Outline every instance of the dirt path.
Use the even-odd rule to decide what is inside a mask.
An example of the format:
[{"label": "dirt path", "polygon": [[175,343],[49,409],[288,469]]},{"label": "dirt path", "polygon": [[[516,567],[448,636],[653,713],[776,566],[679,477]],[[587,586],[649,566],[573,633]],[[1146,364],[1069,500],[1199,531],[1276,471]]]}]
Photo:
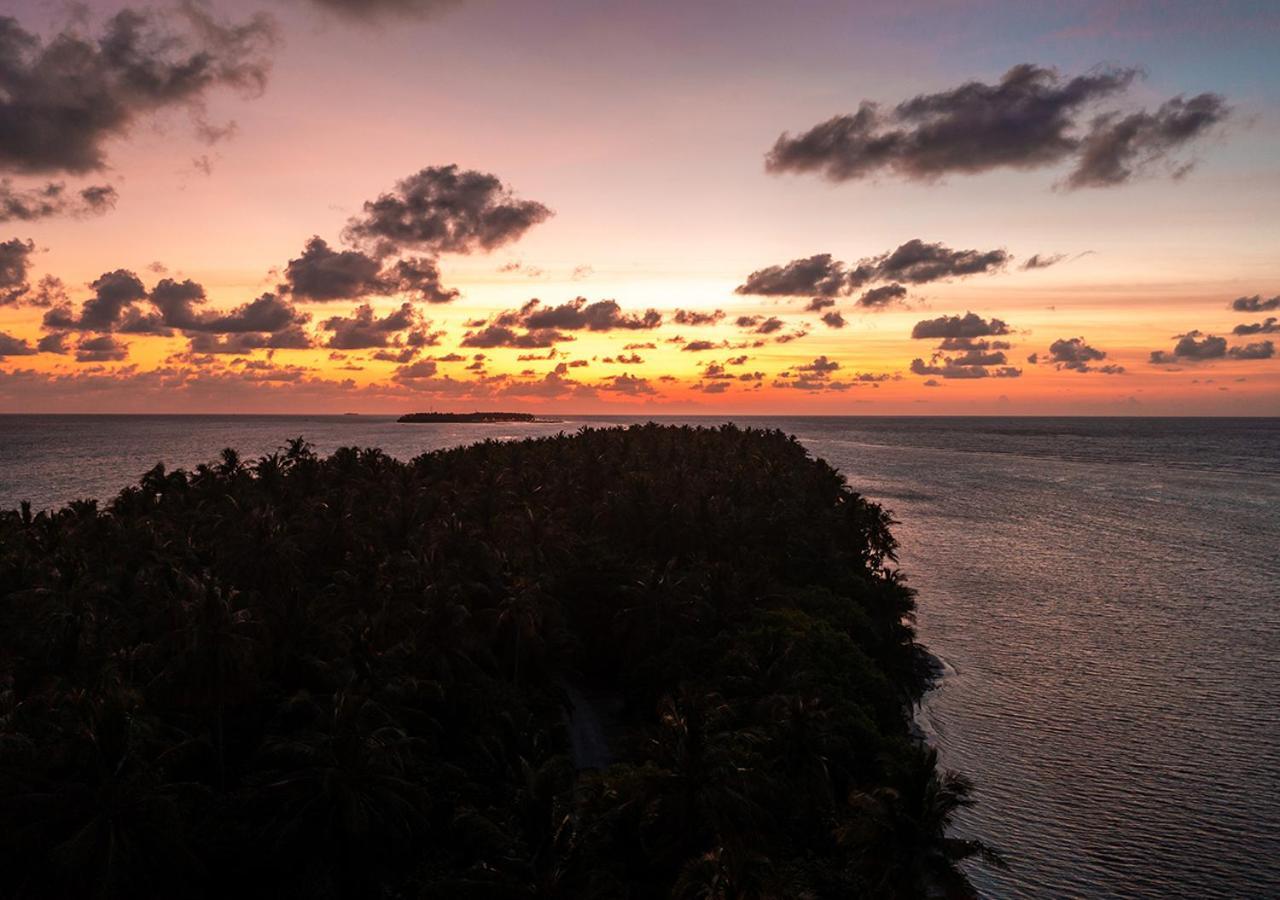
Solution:
[{"label": "dirt path", "polygon": [[615,718],[614,709],[618,702],[617,698],[598,692],[585,691],[564,681],[562,686],[570,703],[565,714],[570,733],[572,761],[577,770],[602,770],[608,767],[612,761],[606,736],[606,728],[611,726]]}]

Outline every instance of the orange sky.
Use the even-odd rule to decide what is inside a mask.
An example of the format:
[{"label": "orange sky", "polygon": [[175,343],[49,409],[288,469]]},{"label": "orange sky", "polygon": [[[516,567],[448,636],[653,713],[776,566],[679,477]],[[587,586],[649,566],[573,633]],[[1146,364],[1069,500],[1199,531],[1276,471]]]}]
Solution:
[{"label": "orange sky", "polygon": [[[886,414],[1280,414],[1280,360],[1260,347],[1277,336],[1231,332],[1278,315],[1266,302],[1280,294],[1280,161],[1277,157],[1276,21],[1248,4],[1226,4],[1209,41],[1185,26],[1193,7],[1159,13],[1139,3],[1117,19],[1099,5],[949,3],[944,5],[799,3],[785,15],[767,5],[656,3],[644,12],[629,4],[462,2],[431,14],[357,21],[323,12],[308,0],[212,3],[213,22],[241,22],[265,8],[274,40],[253,48],[270,72],[260,93],[214,82],[170,103],[119,93],[128,121],[85,140],[102,153],[100,165],[77,172],[0,138],[0,174],[12,192],[110,183],[119,195],[112,209],[0,220],[0,240],[31,241],[23,298],[0,305],[0,412],[372,412],[488,408],[599,412]],[[763,159],[776,142],[875,100],[883,111],[918,94],[941,95],[973,80],[992,87],[1020,62],[1057,71],[1048,90],[1103,63],[1146,70],[1120,93],[1074,112],[1068,136],[1082,146],[1096,114],[1157,114],[1167,100],[1210,92],[1224,99],[1222,120],[1185,143],[1165,144],[1154,134],[1134,153],[1132,178],[1070,190],[1073,155],[928,169],[914,156],[835,182],[816,169],[767,173]],[[95,278],[118,269],[134,273],[149,293],[162,278],[191,279],[204,287],[203,316],[237,307],[270,290],[303,317],[308,347],[210,355],[192,350],[193,330],[169,327],[169,336],[90,328],[82,313]],[[425,168],[451,165],[497,177],[493,204],[538,202],[552,213],[485,246],[478,238],[451,248],[429,241],[376,250],[343,232],[369,202]],[[827,310],[805,311],[811,297],[735,293],[754,271],[827,253],[850,269],[916,240],[943,253],[1001,251],[998,264],[904,283],[906,298],[875,310],[858,306],[864,286],[837,289]],[[433,258],[453,302],[425,303],[413,291],[385,288],[322,302],[306,298],[284,269],[312,236],[389,265],[406,258]],[[533,298],[555,305],[616,300],[622,316],[661,315],[657,328],[562,329],[552,348],[467,347],[463,340]],[[982,337],[1018,377],[943,377],[912,373],[912,361],[941,359],[939,339],[912,339],[915,323],[970,312],[1008,328]],[[350,317],[367,302],[381,318],[412,302],[415,327],[385,334],[388,347],[333,348],[325,320]],[[94,3],[86,21],[25,1],[12,13],[18,26],[48,42],[63,30],[93,44],[122,4]],[[79,325],[50,325],[32,299],[42,276],[61,278]],[[1044,361],[1053,342],[1077,337],[1099,352],[1081,371]],[[1221,352],[1174,356],[1179,335],[1225,337]],[[725,313],[712,325],[677,325],[676,310]],[[437,340],[393,362],[373,357],[408,348],[414,330]],[[197,126],[235,120],[235,132],[209,145]],[[82,348],[103,337],[122,348],[104,362]],[[734,322],[753,315],[783,323],[767,335]],[[174,14],[162,25],[195,41],[189,20]],[[34,352],[52,332],[65,333],[61,352]],[[1021,268],[1034,255],[1063,257],[1049,268]],[[1258,296],[1258,311],[1232,310],[1233,300]],[[845,327],[831,328],[819,315],[839,309]],[[883,129],[916,127],[885,112]],[[150,297],[132,302],[138,315],[155,313]],[[980,158],[1006,159],[979,138]],[[53,91],[25,85],[39,103]],[[719,346],[691,353],[691,340]]]}]

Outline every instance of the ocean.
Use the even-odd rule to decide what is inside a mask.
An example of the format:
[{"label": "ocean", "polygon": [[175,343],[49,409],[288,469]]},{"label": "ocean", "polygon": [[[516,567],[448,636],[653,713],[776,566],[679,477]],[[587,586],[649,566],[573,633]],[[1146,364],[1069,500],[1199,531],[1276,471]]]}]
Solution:
[{"label": "ocean", "polygon": [[[1012,865],[1009,872],[971,871],[983,896],[995,898],[1129,897],[1280,898],[1280,419],[849,418],[743,417],[737,422],[786,430],[844,473],[853,487],[893,511],[901,566],[919,591],[919,637],[941,661],[946,673],[917,716],[947,765],[973,777],[979,804],[963,814],[956,834],[976,834],[1003,850]],[[324,453],[343,445],[377,446],[402,459],[433,448],[640,420],[593,417],[530,425],[402,425],[382,416],[0,416],[0,509],[28,499],[39,509],[80,497],[107,499],[158,461],[190,469],[228,445],[253,458],[301,434]],[[724,419],[671,419],[716,424]]]}]

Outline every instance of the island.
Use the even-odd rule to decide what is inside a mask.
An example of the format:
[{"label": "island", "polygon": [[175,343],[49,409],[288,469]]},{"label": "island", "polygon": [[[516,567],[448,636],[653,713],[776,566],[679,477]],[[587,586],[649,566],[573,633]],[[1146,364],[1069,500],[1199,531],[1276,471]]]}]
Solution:
[{"label": "island", "polygon": [[939,767],[936,753],[912,733],[912,710],[930,682],[928,659],[911,626],[915,595],[896,566],[890,515],[781,431],[646,424],[444,449],[401,462],[376,449],[344,448],[322,458],[302,438],[252,461],[229,449],[190,470],[156,466],[106,504],[82,500],[56,511],[0,510],[0,897],[653,898],[972,897],[963,860],[1004,864],[982,841],[952,834],[952,816],[971,801],[969,781]]},{"label": "island", "polygon": [[468,424],[517,423],[531,423],[540,421],[535,415],[528,413],[506,412],[487,412],[477,411],[468,413],[425,412],[407,414],[399,417],[396,422],[405,423],[464,423]]}]

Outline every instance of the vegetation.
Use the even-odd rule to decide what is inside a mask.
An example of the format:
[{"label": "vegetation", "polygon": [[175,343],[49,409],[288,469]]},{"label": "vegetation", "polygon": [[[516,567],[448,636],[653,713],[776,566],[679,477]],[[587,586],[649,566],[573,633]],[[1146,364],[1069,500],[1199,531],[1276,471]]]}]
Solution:
[{"label": "vegetation", "polygon": [[[969,800],[964,779],[937,771],[935,755],[910,737],[909,714],[928,678],[910,624],[914,597],[895,569],[889,517],[781,432],[643,426],[436,452],[402,464],[375,450],[345,449],[319,459],[303,440],[248,464],[231,451],[189,473],[157,466],[103,509],[86,500],[52,513],[0,512],[0,895],[13,897],[778,898],[967,896],[958,861],[977,855],[999,862],[981,843],[948,837],[951,815]],[[616,697],[617,714],[605,716],[612,766],[576,771],[571,754],[568,691]]]},{"label": "vegetation", "polygon": [[497,423],[516,422],[529,423],[538,421],[534,415],[529,413],[497,412],[485,412],[477,411],[470,413],[423,412],[402,415],[396,420],[401,423]]}]

